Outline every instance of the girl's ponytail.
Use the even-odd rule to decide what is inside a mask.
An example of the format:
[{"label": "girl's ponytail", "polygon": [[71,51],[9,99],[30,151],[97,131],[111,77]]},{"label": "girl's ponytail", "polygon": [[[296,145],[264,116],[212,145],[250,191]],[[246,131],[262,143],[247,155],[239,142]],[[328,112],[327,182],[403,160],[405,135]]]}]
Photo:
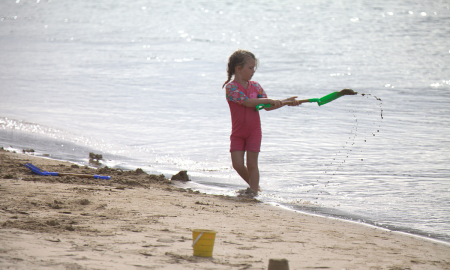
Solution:
[{"label": "girl's ponytail", "polygon": [[227,81],[223,84],[222,88],[224,88],[224,87],[227,83],[231,81],[231,79],[234,74],[234,68],[236,67],[231,66],[231,61],[229,61],[227,69],[227,73],[228,77]]}]

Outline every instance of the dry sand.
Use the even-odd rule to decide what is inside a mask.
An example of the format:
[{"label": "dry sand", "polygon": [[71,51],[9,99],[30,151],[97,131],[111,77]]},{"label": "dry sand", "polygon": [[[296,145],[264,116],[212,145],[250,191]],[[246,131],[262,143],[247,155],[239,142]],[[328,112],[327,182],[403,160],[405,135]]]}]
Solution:
[{"label": "dry sand", "polygon": [[[260,203],[250,198],[225,197],[202,194],[177,188],[162,176],[149,175],[139,170],[126,172],[104,169],[100,171],[63,162],[26,155],[0,151],[0,269],[267,269],[270,258],[287,259],[291,270],[300,269],[450,269],[450,246],[443,243],[355,223],[335,219],[297,213]],[[192,229],[212,229],[218,231],[212,258],[192,257]],[[112,180],[92,180],[75,177],[38,176],[22,165],[28,162],[48,171],[112,175]]]}]

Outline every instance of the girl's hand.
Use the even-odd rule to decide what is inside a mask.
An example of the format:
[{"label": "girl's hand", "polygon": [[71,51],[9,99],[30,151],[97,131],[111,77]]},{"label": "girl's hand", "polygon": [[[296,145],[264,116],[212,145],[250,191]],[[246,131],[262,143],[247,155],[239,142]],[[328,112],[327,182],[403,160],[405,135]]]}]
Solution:
[{"label": "girl's hand", "polygon": [[279,100],[273,100],[269,103],[275,108],[273,109],[278,108],[279,108],[283,106],[283,102]]},{"label": "girl's hand", "polygon": [[295,97],[291,97],[284,100],[282,101],[289,101],[290,103],[286,105],[291,106],[297,106],[301,104],[300,101],[296,100],[297,96],[293,96]]}]

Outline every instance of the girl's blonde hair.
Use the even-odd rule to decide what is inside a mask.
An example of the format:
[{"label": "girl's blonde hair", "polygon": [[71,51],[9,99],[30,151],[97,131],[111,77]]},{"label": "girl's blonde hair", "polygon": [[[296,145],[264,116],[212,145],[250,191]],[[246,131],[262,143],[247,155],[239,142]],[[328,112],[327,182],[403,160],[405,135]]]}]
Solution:
[{"label": "girl's blonde hair", "polygon": [[238,49],[240,50],[235,51],[229,58],[227,69],[228,78],[226,82],[223,84],[222,88],[229,82],[230,82],[232,77],[235,73],[235,68],[238,66],[244,66],[247,60],[247,59],[251,58],[255,60],[256,64],[256,68],[258,64],[258,61],[254,55],[254,54],[246,50],[242,50]]}]

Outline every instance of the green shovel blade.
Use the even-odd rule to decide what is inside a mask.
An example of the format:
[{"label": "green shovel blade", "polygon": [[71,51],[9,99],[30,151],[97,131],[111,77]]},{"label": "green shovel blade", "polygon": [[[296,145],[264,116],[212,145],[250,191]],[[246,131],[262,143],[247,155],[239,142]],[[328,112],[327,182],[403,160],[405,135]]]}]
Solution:
[{"label": "green shovel blade", "polygon": [[327,95],[319,99],[319,101],[317,102],[319,106],[326,104],[344,95],[339,92],[334,92],[332,93]]}]

